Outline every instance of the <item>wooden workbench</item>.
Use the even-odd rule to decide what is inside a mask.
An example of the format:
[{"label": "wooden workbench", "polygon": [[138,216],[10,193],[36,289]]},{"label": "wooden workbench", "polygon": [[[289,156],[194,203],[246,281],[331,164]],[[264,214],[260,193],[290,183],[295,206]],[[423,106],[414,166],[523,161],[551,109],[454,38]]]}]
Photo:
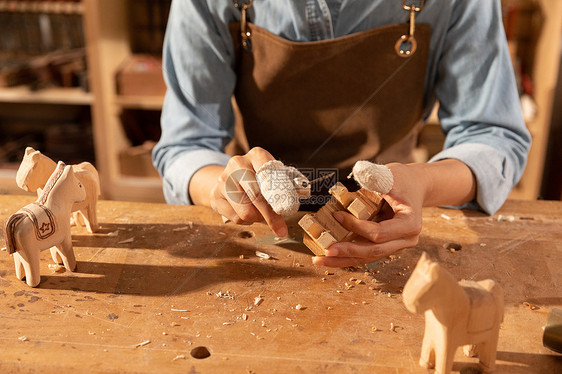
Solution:
[{"label": "wooden workbench", "polygon": [[[277,240],[263,223],[247,226],[223,224],[221,218],[206,208],[103,201],[98,206],[101,231],[92,235],[78,227],[73,227],[73,242],[78,264],[77,273],[56,273],[48,266],[52,261],[48,250],[41,254],[41,285],[33,289],[15,278],[13,260],[6,252],[0,252],[0,372],[70,373],[95,372],[206,373],[211,372],[260,373],[359,372],[382,373],[426,373],[418,365],[423,329],[423,317],[410,314],[403,305],[401,291],[423,249],[458,277],[475,280],[493,278],[504,288],[506,311],[498,343],[497,373],[562,373],[562,357],[542,346],[542,328],[552,307],[562,307],[562,202],[507,202],[499,213],[491,217],[480,213],[438,209],[424,210],[424,227],[419,245],[387,260],[368,266],[370,271],[313,267],[295,218],[290,221],[290,240]],[[8,216],[34,199],[28,196],[1,196],[0,201],[0,221],[3,225]],[[459,373],[475,373],[476,359],[465,358],[458,349],[453,370]],[[211,356],[198,360],[190,354],[195,347],[205,347]],[[463,247],[454,253],[444,247],[453,241]],[[255,251],[267,252],[272,259],[260,259]],[[256,307],[255,297],[264,299]],[[532,311],[524,301],[534,306]]]}]

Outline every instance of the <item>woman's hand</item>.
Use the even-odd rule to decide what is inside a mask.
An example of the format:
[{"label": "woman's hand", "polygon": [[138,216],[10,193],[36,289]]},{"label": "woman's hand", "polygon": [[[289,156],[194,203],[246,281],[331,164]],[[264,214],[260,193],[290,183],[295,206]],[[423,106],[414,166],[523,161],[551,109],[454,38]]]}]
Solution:
[{"label": "woman's hand", "polygon": [[396,163],[387,165],[394,175],[394,184],[389,193],[383,196],[394,212],[394,217],[378,222],[359,220],[347,212],[337,212],[333,215],[344,227],[359,236],[354,242],[338,242],[329,247],[325,256],[313,258],[313,264],[334,267],[357,266],[376,261],[406,248],[417,246],[422,227],[422,207],[438,205],[460,204],[473,200],[475,193],[475,180],[469,168],[460,161],[449,159],[430,164],[400,164]]},{"label": "woman's hand", "polygon": [[257,147],[252,149],[245,155],[232,157],[220,175],[210,193],[209,205],[217,212],[237,224],[248,224],[265,221],[277,236],[287,236],[288,230],[285,221],[280,215],[276,214],[261,193],[255,176],[256,172],[264,163],[275,159],[272,155],[264,149]]}]

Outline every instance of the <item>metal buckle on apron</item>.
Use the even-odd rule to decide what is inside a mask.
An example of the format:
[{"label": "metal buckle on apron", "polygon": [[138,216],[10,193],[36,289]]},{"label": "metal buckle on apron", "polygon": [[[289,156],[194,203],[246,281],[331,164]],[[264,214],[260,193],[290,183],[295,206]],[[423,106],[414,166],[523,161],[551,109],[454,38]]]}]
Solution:
[{"label": "metal buckle on apron", "polygon": [[[418,1],[414,0],[414,1],[403,0],[403,9],[410,12],[410,18],[409,25],[410,23],[409,35],[402,35],[398,40],[395,45],[395,50],[398,55],[405,58],[412,56],[415,52],[417,48],[417,41],[414,35],[415,33],[415,18],[416,12],[420,12],[423,8],[426,0],[418,0],[420,5],[416,6],[415,3]],[[404,49],[404,44],[410,44],[410,49]]]},{"label": "metal buckle on apron", "polygon": [[242,45],[245,51],[251,52],[251,33],[247,26],[248,21],[247,18],[247,9],[252,6],[253,0],[248,0],[242,3],[237,0],[234,0],[235,7],[241,9],[241,29]]}]

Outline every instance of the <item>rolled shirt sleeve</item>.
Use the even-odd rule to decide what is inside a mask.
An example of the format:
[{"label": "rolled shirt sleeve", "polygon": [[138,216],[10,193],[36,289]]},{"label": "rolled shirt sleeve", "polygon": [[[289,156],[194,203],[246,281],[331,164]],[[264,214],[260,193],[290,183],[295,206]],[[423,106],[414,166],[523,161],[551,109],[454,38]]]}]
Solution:
[{"label": "rolled shirt sleeve", "polygon": [[161,118],[162,136],[153,151],[153,162],[162,177],[164,194],[167,202],[171,204],[192,204],[187,188],[192,176],[198,170],[209,165],[226,165],[229,158],[224,152],[224,147],[233,138],[234,118],[231,103],[231,98],[235,83],[235,75],[233,67],[233,49],[228,28],[228,22],[218,20],[217,10],[222,9],[222,17],[227,19],[231,2],[224,3],[224,7],[210,11],[206,1],[173,1],[164,42],[163,65],[163,73],[167,88]]},{"label": "rolled shirt sleeve", "polygon": [[461,160],[472,170],[477,182],[477,196],[474,202],[463,207],[474,207],[474,203],[491,215],[500,208],[523,173],[531,140],[523,119],[512,67],[501,19],[500,1],[472,0],[468,1],[456,1],[457,6],[453,9],[437,68],[435,93],[440,104],[439,115],[442,128],[446,136],[444,150],[432,158],[430,162],[450,158]]}]

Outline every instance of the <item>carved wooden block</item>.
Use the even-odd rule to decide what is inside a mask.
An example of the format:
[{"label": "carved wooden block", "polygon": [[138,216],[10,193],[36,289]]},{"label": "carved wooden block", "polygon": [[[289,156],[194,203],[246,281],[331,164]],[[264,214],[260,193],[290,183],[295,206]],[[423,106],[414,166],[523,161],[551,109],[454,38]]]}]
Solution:
[{"label": "carved wooden block", "polygon": [[76,268],[76,263],[72,245],[70,226],[70,215],[73,204],[86,199],[86,192],[82,184],[75,175],[72,167],[59,162],[46,184],[38,200],[24,207],[14,214],[6,221],[4,235],[8,252],[13,255],[16,275],[19,280],[25,277],[27,285],[34,287],[40,283],[39,264],[39,252],[50,247],[52,259],[57,263],[63,263],[67,270],[72,271]]},{"label": "carved wooden block", "polygon": [[338,181],[329,191],[332,196],[329,202],[316,213],[304,215],[298,223],[304,229],[303,238],[303,242],[316,256],[324,256],[327,248],[336,242],[351,240],[353,235],[334,218],[333,214],[338,211],[345,211],[350,213],[359,219],[368,220],[374,218],[379,211],[383,201],[381,197],[376,193],[362,190],[355,192],[351,192],[342,184]]},{"label": "carved wooden block", "polygon": [[421,352],[420,365],[427,368],[434,368],[437,374],[447,374],[451,371],[456,348],[465,344],[463,351],[468,356],[468,352],[479,354],[479,363],[484,372],[494,371],[500,325],[503,319],[504,303],[502,289],[492,280],[457,282],[452,275],[437,263],[430,260],[424,252],[404,288],[403,300],[406,307],[410,312],[425,315],[425,329]]},{"label": "carved wooden block", "polygon": [[[72,166],[76,176],[80,180],[86,191],[86,198],[81,202],[74,204],[72,209],[74,222],[78,225],[85,225],[90,234],[98,230],[97,213],[97,201],[100,194],[100,189],[98,172],[92,164],[88,162],[84,162]],[[37,191],[39,197],[47,181],[55,169],[57,164],[53,160],[30,147],[26,147],[25,154],[16,176],[16,182],[19,187],[26,191]]]}]

